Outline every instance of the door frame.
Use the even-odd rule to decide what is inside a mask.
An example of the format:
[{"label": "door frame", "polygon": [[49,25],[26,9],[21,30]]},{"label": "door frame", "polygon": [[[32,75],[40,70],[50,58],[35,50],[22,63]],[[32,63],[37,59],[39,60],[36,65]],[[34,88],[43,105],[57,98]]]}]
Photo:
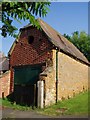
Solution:
[{"label": "door frame", "polygon": [[[15,76],[15,68],[22,68],[31,67],[36,68],[41,67],[42,70],[42,66],[46,66],[46,63],[40,63],[40,64],[26,65],[15,66],[13,67],[14,69],[14,78]],[[38,89],[37,82],[40,80],[37,80],[36,84],[32,84],[34,85],[34,97],[33,106],[39,107],[38,106]],[[14,85],[15,87],[15,82]],[[14,91],[15,93],[15,88]],[[18,85],[18,84],[17,83],[17,85]]]}]

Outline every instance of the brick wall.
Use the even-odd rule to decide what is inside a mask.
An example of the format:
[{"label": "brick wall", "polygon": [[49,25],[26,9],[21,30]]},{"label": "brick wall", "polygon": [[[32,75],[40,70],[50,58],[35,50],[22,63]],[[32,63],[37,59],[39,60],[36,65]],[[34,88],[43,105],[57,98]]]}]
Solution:
[{"label": "brick wall", "polygon": [[[14,49],[10,57],[10,69],[12,74],[11,75],[11,84],[10,82],[11,90],[12,92],[13,88],[13,75],[14,77],[13,68],[11,67],[15,66],[26,65],[38,64],[41,63],[45,63],[48,59],[52,59],[52,55],[51,51],[52,45],[47,39],[48,39],[44,33],[43,32],[43,31],[38,30],[35,28],[31,27],[27,29],[22,31],[22,35],[21,33],[19,40]],[[28,36],[34,36],[34,40],[32,44],[29,44],[28,41]]]},{"label": "brick wall", "polygon": [[2,98],[2,93],[4,98],[5,97],[9,95],[10,91],[10,71],[7,71],[7,72],[0,76],[0,98]]},{"label": "brick wall", "polygon": [[[35,28],[32,28],[32,27],[28,29],[23,31],[19,39],[19,41],[16,45],[11,55],[10,60],[10,65],[13,66],[23,65],[34,64],[45,62],[46,58],[50,57],[51,54],[48,54],[49,49],[53,46],[48,42],[47,38],[44,34],[44,33],[40,31]],[[29,35],[34,36],[34,42],[31,44],[28,43],[28,37]]]}]

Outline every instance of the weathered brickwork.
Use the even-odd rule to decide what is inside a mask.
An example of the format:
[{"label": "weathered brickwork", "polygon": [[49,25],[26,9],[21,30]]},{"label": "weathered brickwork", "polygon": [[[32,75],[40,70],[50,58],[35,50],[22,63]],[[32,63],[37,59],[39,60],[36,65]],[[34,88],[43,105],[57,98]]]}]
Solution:
[{"label": "weathered brickwork", "polygon": [[0,98],[8,96],[10,93],[10,71],[7,71],[7,72],[0,76]]},{"label": "weathered brickwork", "polygon": [[[48,54],[48,50],[49,52],[52,46],[50,43],[50,42],[47,41],[47,37],[40,31],[34,28],[29,28],[29,30],[27,30],[23,31],[19,39],[19,41],[16,45],[11,55],[10,60],[10,65],[13,66],[25,65],[28,64],[26,65],[31,64],[35,64],[45,62],[46,58],[50,57],[51,59],[51,54]],[[32,44],[29,44],[28,41],[28,37],[29,35],[34,36],[34,40]]]},{"label": "weathered brickwork", "polygon": [[[51,61],[52,57],[52,53],[51,51],[52,45],[47,39],[46,35],[41,31],[36,29],[37,28],[29,27],[31,28],[22,31],[22,34],[21,34],[19,39],[15,47],[12,52],[11,56],[10,57],[10,69],[12,74],[11,75],[11,84],[10,82],[11,93],[13,90],[13,85],[14,81],[13,79],[14,75],[13,68],[14,66],[27,65],[32,65],[36,64],[45,63],[50,59]],[[34,40],[32,44],[29,44],[28,41],[28,36],[33,36],[34,38]]]}]

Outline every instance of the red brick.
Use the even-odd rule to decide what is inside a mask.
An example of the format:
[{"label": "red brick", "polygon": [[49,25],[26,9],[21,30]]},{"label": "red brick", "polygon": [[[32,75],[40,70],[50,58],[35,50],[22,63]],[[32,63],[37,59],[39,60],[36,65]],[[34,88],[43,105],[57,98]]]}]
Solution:
[{"label": "red brick", "polygon": [[[50,52],[48,55],[48,51],[50,51],[52,50],[47,50],[51,48],[52,48],[52,44],[47,40],[47,36],[44,35],[42,31],[35,29],[37,28],[32,28],[32,27],[26,30],[23,30],[23,31],[19,39],[19,41],[16,45],[10,57],[10,61],[11,77],[11,84],[10,82],[11,90],[12,92],[13,88],[13,84],[14,80],[13,82],[14,77],[13,79],[14,74],[13,69],[14,66],[25,65],[37,64],[41,63],[46,62],[47,58],[52,58],[52,53]],[[30,35],[34,36],[34,42],[31,44],[29,44],[27,39],[28,37],[28,35]],[[39,39],[40,38],[43,40],[39,41]],[[21,44],[22,42],[22,46]]]}]

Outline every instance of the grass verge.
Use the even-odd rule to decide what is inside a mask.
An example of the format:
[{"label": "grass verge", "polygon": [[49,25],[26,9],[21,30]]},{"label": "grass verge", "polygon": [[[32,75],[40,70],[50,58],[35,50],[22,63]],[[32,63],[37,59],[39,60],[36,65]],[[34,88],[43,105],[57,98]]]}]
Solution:
[{"label": "grass verge", "polygon": [[0,105],[2,105],[2,99],[0,99]]},{"label": "grass verge", "polygon": [[32,108],[27,106],[16,104],[14,102],[14,104],[11,102],[6,98],[4,99],[2,99],[2,106],[10,108],[17,110],[21,110],[24,111],[28,110],[32,110]]},{"label": "grass verge", "polygon": [[[43,109],[38,109],[36,108],[33,110],[41,114],[52,116],[67,115],[74,115],[72,116],[77,115],[81,115],[79,116],[84,115],[88,115],[88,111],[90,114],[90,109],[88,109],[88,103],[89,105],[88,100],[88,96],[90,99],[90,90],[88,93],[87,91],[82,93],[81,93],[77,95],[73,98],[67,100],[61,101],[60,101],[56,104],[50,106]],[[4,100],[2,100],[2,105],[4,106],[18,110],[24,110],[24,111],[28,110],[32,110],[32,107],[17,105],[18,104],[13,104],[9,101],[6,99]]]},{"label": "grass verge", "polygon": [[[40,113],[52,116],[52,115],[56,116],[61,115],[77,115],[75,116],[80,115],[80,116],[84,115],[88,115],[89,112],[90,114],[90,109],[88,109],[88,104],[89,106],[88,99],[88,92],[87,91],[83,93],[81,93],[77,95],[73,98],[67,100],[61,101],[58,102],[58,103],[45,108],[46,109],[39,110]],[[90,96],[90,91],[89,93],[89,98]]]}]

